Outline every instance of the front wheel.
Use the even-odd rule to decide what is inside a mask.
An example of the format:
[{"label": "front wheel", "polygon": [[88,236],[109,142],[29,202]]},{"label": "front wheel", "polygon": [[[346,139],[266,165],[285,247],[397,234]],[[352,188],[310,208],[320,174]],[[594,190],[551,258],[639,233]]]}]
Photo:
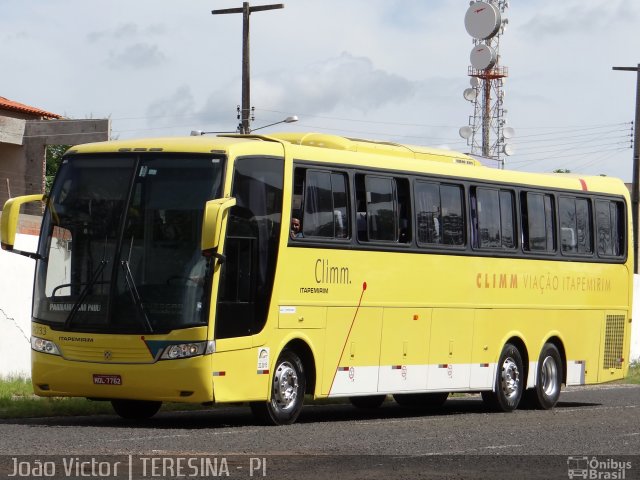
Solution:
[{"label": "front wheel", "polygon": [[145,420],[151,418],[157,413],[163,403],[159,401],[122,400],[112,400],[111,403],[114,410],[120,417],[129,420]]},{"label": "front wheel", "polygon": [[525,381],[523,363],[521,355],[517,347],[512,344],[508,343],[504,346],[499,359],[494,387],[494,391],[486,391],[482,392],[482,397],[485,404],[495,411],[510,412],[516,409],[522,397]]},{"label": "front wheel", "polygon": [[525,399],[527,404],[534,408],[543,409],[552,409],[558,401],[560,395],[563,376],[563,366],[561,356],[556,346],[550,343],[546,343],[543,348],[538,361],[536,386],[531,390],[525,391]]},{"label": "front wheel", "polygon": [[270,401],[264,402],[251,402],[250,406],[253,413],[260,421],[272,425],[285,425],[294,423],[301,411],[303,406],[306,383],[303,365],[297,354],[289,350],[284,350],[278,359],[273,376]]}]

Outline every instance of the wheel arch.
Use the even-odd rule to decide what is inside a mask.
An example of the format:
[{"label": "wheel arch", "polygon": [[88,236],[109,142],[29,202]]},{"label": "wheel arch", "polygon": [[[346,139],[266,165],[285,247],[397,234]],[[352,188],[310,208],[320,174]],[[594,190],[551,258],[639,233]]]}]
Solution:
[{"label": "wheel arch", "polygon": [[286,342],[280,351],[289,350],[295,353],[300,359],[304,369],[306,380],[306,386],[305,393],[310,394],[314,394],[316,389],[316,371],[315,356],[312,349],[307,341],[301,338],[292,338]]}]

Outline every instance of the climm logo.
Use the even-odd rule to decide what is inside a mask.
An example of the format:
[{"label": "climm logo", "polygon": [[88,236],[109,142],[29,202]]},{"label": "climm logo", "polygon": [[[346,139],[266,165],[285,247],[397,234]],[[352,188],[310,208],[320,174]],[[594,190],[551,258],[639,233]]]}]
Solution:
[{"label": "climm logo", "polygon": [[495,273],[478,273],[476,277],[476,282],[477,288],[483,288],[487,289],[491,288],[498,289],[513,289],[518,288],[518,278],[517,274]]},{"label": "climm logo", "polygon": [[345,266],[334,266],[330,264],[328,259],[317,259],[315,263],[315,281],[319,284],[350,284],[350,275],[349,268]]}]

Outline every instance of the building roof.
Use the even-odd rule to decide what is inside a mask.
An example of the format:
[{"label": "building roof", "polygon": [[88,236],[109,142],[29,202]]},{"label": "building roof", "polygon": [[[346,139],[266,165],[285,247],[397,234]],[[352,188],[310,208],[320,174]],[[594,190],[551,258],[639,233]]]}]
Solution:
[{"label": "building roof", "polygon": [[5,110],[12,111],[45,118],[50,119],[55,119],[62,118],[62,116],[54,113],[50,112],[34,107],[23,104],[0,96],[0,110]]}]

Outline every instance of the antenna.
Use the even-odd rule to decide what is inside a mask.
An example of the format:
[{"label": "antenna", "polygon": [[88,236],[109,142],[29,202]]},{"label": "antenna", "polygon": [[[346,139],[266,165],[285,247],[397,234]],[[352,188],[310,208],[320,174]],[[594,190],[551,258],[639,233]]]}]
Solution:
[{"label": "antenna", "polygon": [[505,139],[513,138],[515,134],[514,128],[506,127],[503,86],[508,74],[508,69],[500,65],[500,56],[499,51],[500,39],[509,20],[504,15],[510,4],[506,0],[484,0],[471,2],[465,14],[464,22],[467,33],[473,38],[473,47],[470,53],[470,65],[468,69],[471,87],[464,90],[463,97],[473,104],[473,113],[469,118],[468,126],[461,127],[458,134],[467,141],[471,154],[498,161],[500,168],[504,168],[504,157],[514,154],[513,148],[505,143]]}]

